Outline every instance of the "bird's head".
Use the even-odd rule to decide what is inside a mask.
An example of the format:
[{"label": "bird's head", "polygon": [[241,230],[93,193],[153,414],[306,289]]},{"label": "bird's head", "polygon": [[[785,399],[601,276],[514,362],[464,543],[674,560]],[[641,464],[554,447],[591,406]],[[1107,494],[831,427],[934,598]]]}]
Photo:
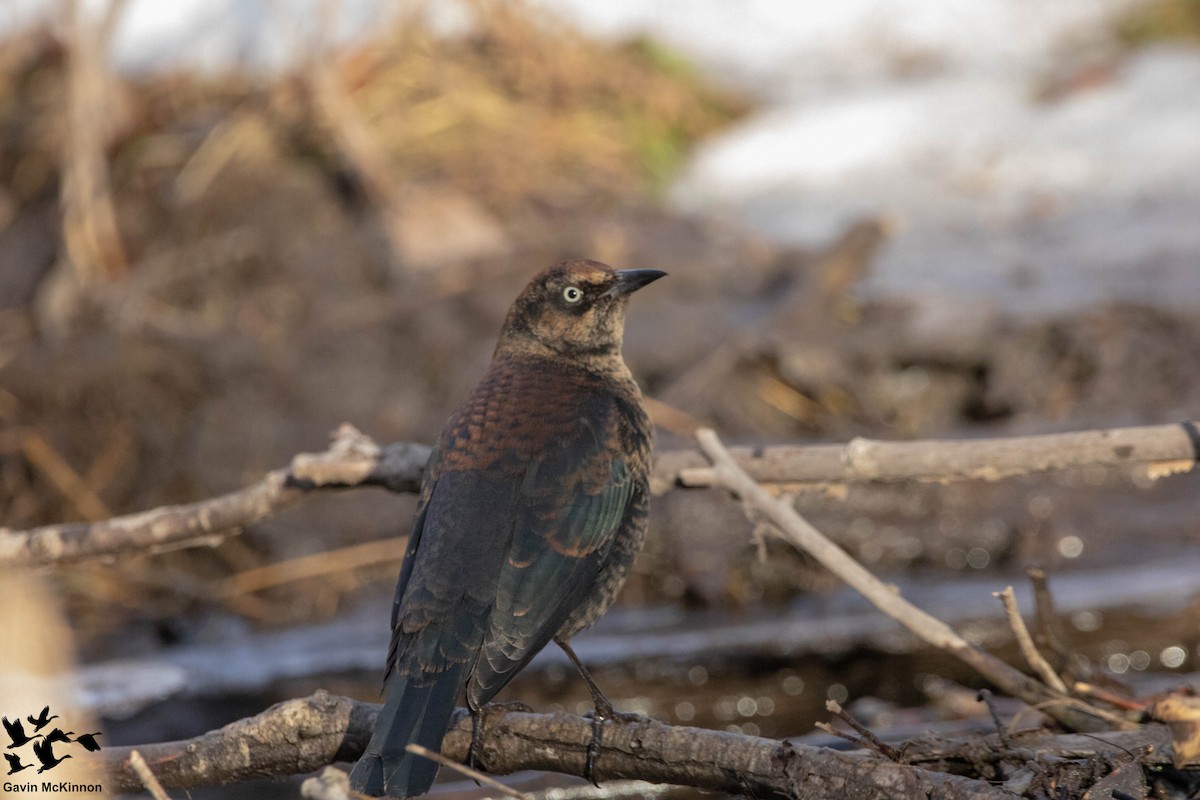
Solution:
[{"label": "bird's head", "polygon": [[623,334],[625,310],[629,294],[667,274],[661,270],[647,269],[616,270],[596,261],[579,260],[559,263],[533,277],[509,310],[496,352],[539,352],[579,359],[614,357],[619,354]]}]

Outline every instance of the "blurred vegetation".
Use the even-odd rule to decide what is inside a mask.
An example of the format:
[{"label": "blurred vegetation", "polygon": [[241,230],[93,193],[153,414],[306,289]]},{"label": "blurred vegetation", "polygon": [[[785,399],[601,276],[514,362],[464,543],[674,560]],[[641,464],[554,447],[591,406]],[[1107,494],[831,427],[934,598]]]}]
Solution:
[{"label": "blurred vegetation", "polygon": [[[0,41],[0,524],[15,529],[122,513],[209,496],[253,480],[300,450],[318,448],[341,420],[354,420],[382,440],[428,440],[477,373],[504,307],[531,270],[570,254],[621,260],[626,240],[612,215],[631,214],[644,221],[691,144],[746,112],[744,100],[706,85],[683,59],[655,42],[598,43],[519,3],[475,2],[473,24],[465,34],[437,35],[420,15],[400,15],[370,40],[334,50],[312,41],[309,59],[285,74],[167,72],[126,77],[92,64],[91,125],[77,126],[79,30],[46,26]],[[393,497],[340,504],[249,533],[222,546],[64,570],[57,579],[96,637],[123,624],[113,606],[159,619],[220,598],[220,578],[273,559],[403,532],[411,511]],[[91,149],[115,211],[125,274],[90,280],[65,245],[70,226],[62,193],[81,144]],[[285,617],[332,613],[340,596],[360,583],[352,577],[284,598]],[[239,612],[274,620],[282,614],[245,599]],[[390,584],[396,565],[389,562],[367,576]]]},{"label": "blurred vegetation", "polygon": [[1119,35],[1130,44],[1141,44],[1162,40],[1200,40],[1200,0],[1153,0],[1154,1],[1140,6],[1123,19],[1118,27]]},{"label": "blurred vegetation", "polygon": [[[612,46],[592,41],[564,25],[515,1],[508,4],[473,4],[477,23],[467,36],[439,36],[417,15],[405,17],[373,40],[330,57],[340,82],[402,181],[451,182],[500,213],[523,201],[555,205],[583,196],[613,198],[631,192],[658,192],[670,179],[690,144],[746,113],[746,103],[701,81],[684,58],[658,43],[644,40]],[[235,127],[259,126],[259,152],[239,150],[237,156],[307,158],[336,174],[338,156],[327,131],[314,124],[309,98],[298,73],[259,83],[236,72],[223,77],[156,76],[125,84],[128,109],[111,109],[124,122],[110,145],[117,191],[138,192],[155,173],[185,166],[222,118],[232,119]],[[62,43],[46,30],[12,38],[0,50],[0,186],[17,203],[54,190],[62,138]]]},{"label": "blurred vegetation", "polygon": [[[648,40],[618,45],[599,44],[519,3],[475,3],[476,25],[464,36],[437,36],[419,16],[403,16],[375,39],[324,57],[342,104],[329,112],[304,63],[288,74],[262,79],[240,72],[214,76],[179,73],[110,78],[112,100],[96,123],[131,279],[108,286],[84,286],[81,303],[104,306],[87,321],[55,300],[54,276],[72,273],[57,205],[70,143],[67,121],[70,42],[49,28],[25,32],[0,45],[0,311],[0,367],[17,358],[24,345],[75,336],[70,326],[150,330],[208,343],[197,356],[208,359],[213,338],[232,332],[278,348],[282,333],[301,324],[315,287],[298,284],[292,249],[324,247],[337,253],[342,281],[366,289],[414,287],[408,252],[452,243],[461,228],[494,230],[492,260],[519,253],[567,216],[649,202],[674,174],[690,144],[745,112],[744,102],[703,83],[681,57]],[[78,397],[67,384],[39,398],[31,386],[12,386],[12,375],[0,411],[8,422],[38,426],[91,406],[102,420],[114,412],[126,424],[137,399],[122,400],[116,385]],[[194,397],[202,382],[174,343],[169,365],[144,354],[125,366],[124,385],[150,383],[171,398]],[[30,505],[31,484],[18,480],[0,498],[0,520],[20,526],[70,518],[48,496]],[[413,232],[388,242],[389,219],[377,219],[381,199]],[[68,463],[104,449],[105,443],[82,431]],[[363,125],[350,134],[369,140],[357,152],[338,137],[346,116]],[[157,416],[154,426],[172,428],[152,448],[169,450],[180,429]],[[443,205],[448,222],[440,230],[418,214]],[[586,250],[559,237],[545,249]],[[453,261],[490,260],[485,247]],[[386,175],[375,196],[363,182],[382,179]],[[83,372],[102,372],[103,357]],[[375,162],[353,163],[363,152]]]},{"label": "blurred vegetation", "polygon": [[477,33],[462,39],[439,38],[420,25],[412,25],[343,59],[342,78],[380,138],[405,173],[419,179],[446,180],[467,188],[498,208],[519,198],[558,203],[581,192],[624,193],[631,187],[661,188],[691,142],[725,124],[745,110],[744,104],[703,84],[681,58],[656,44],[638,42],[616,47],[599,44],[516,5],[483,5],[484,23]]}]

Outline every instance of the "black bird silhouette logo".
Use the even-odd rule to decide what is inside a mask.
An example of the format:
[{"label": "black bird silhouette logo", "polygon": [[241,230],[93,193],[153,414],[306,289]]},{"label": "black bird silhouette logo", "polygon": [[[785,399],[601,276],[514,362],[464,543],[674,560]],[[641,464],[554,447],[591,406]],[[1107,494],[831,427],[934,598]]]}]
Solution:
[{"label": "black bird silhouette logo", "polygon": [[57,766],[61,761],[73,757],[69,754],[56,757],[53,751],[53,743],[44,739],[33,744],[34,754],[42,765],[38,770],[38,774]]},{"label": "black bird silhouette logo", "polygon": [[4,756],[9,765],[9,770],[6,775],[13,775],[25,769],[31,768],[32,764],[23,764],[20,759],[20,755],[5,753]]},{"label": "black bird silhouette logo", "polygon": [[50,709],[48,705],[42,709],[37,719],[32,715],[27,716],[28,722],[34,726],[33,730],[35,732],[46,726],[52,720],[59,718],[58,715],[50,716]]},{"label": "black bird silhouette logo", "polygon": [[[31,744],[34,756],[39,764],[38,774],[53,768],[66,759],[73,757],[70,753],[55,754],[53,746],[57,743],[64,745],[78,745],[90,752],[98,752],[102,746],[96,741],[102,732],[85,733],[76,737],[73,731],[66,731],[56,726],[48,733],[40,731],[60,716],[51,714],[47,705],[37,716],[31,715],[24,718],[34,727],[33,733],[27,733],[20,716],[10,720],[7,716],[0,719],[11,742],[5,749],[14,750]],[[9,765],[8,776],[38,765],[34,763],[23,763],[21,753],[3,753]]]},{"label": "black bird silhouette logo", "polygon": [[74,742],[81,745],[90,752],[95,752],[101,749],[100,745],[96,741],[94,737],[101,735],[100,731],[95,733],[83,734],[77,737]]},{"label": "black bird silhouette logo", "polygon": [[42,735],[38,734],[30,736],[25,733],[24,728],[19,717],[11,722],[7,717],[3,717],[2,723],[12,743],[5,748],[8,749],[14,749],[24,745]]},{"label": "black bird silhouette logo", "polygon": [[70,743],[76,741],[70,738],[75,732],[65,732],[60,728],[55,727],[51,733],[45,735],[45,740],[48,742],[57,742]]}]

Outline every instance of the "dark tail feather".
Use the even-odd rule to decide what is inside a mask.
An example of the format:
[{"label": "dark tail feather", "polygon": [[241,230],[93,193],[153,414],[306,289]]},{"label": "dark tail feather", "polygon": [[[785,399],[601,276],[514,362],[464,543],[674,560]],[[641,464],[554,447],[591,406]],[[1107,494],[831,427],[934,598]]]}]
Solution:
[{"label": "dark tail feather", "polygon": [[364,753],[351,772],[351,785],[354,790],[372,796],[409,797],[425,793],[431,786],[437,773],[438,765],[428,759],[408,753],[404,748],[412,742],[435,751],[439,750],[463,683],[462,678],[463,667],[457,667],[439,676],[430,686],[413,686],[407,677],[393,675],[387,686],[387,696],[378,718],[373,735]]}]

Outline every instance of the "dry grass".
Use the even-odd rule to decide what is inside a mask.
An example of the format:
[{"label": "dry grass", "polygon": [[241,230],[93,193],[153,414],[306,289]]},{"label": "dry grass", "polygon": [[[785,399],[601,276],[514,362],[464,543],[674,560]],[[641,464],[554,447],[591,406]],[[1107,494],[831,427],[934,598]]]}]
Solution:
[{"label": "dry grass", "polygon": [[601,192],[618,195],[635,188],[658,187],[667,179],[689,143],[726,123],[742,109],[736,101],[702,85],[686,67],[645,41],[616,48],[592,42],[574,31],[517,4],[477,3],[478,32],[464,39],[439,39],[418,22],[403,23],[387,37],[346,55],[339,64],[344,84],[402,173],[413,180],[448,181],[471,191],[497,208],[521,199],[557,204],[583,193]]}]

